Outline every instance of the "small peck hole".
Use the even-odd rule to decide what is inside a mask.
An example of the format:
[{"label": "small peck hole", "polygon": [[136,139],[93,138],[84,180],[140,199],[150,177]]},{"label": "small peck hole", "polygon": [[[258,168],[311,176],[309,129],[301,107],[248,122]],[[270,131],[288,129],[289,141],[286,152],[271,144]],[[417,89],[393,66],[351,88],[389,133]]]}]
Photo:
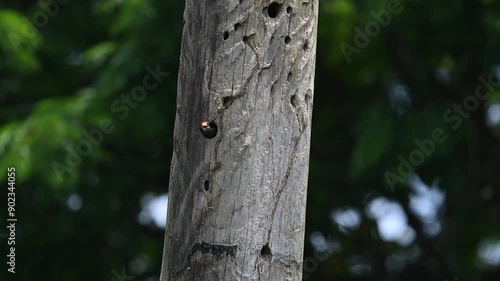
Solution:
[{"label": "small peck hole", "polygon": [[268,256],[272,254],[271,251],[271,250],[268,243],[266,243],[262,248],[260,254],[262,256]]},{"label": "small peck hole", "polygon": [[309,51],[311,46],[310,45],[309,41],[306,39],[303,45],[303,51],[307,52],[308,51]]},{"label": "small peck hole", "polygon": [[204,183],[204,189],[205,191],[209,191],[210,186],[208,185],[210,185],[208,180],[207,179]]},{"label": "small peck hole", "polygon": [[225,96],[222,100],[223,106],[223,108],[228,108],[232,103],[233,102],[233,98],[230,96],[226,97]]},{"label": "small peck hole", "polygon": [[298,107],[299,102],[298,99],[297,95],[295,94],[293,95],[292,96],[290,100],[290,102],[294,107]]},{"label": "small peck hole", "polygon": [[234,29],[236,33],[237,32],[243,28],[241,27],[243,27],[241,23],[237,23],[234,25]]},{"label": "small peck hole", "polygon": [[223,34],[223,39],[226,40],[229,38],[229,32],[227,31],[226,30]]},{"label": "small peck hole", "polygon": [[288,36],[286,36],[284,40],[285,44],[289,44],[291,40],[292,39]]}]

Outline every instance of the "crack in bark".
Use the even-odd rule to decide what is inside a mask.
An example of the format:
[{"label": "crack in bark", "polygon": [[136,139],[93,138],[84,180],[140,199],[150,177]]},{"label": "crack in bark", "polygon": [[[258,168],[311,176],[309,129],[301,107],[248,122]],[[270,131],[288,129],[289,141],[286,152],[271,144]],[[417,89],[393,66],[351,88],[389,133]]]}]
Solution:
[{"label": "crack in bark", "polygon": [[291,159],[289,164],[288,164],[285,176],[279,189],[276,197],[277,197],[271,213],[271,224],[268,233],[267,243],[270,244],[272,229],[273,229],[274,221],[275,214],[281,198],[282,193],[288,181],[289,176],[294,163],[295,157],[300,139],[300,136],[298,136],[291,154]]}]

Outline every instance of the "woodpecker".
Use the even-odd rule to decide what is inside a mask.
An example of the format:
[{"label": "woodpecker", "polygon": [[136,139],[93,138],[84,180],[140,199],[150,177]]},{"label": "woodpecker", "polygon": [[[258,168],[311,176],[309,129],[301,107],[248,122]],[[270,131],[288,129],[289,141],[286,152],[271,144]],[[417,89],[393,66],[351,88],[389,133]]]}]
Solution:
[{"label": "woodpecker", "polygon": [[201,122],[201,130],[205,136],[206,137],[210,139],[215,137],[217,134],[218,129],[217,128],[216,124],[207,120]]}]

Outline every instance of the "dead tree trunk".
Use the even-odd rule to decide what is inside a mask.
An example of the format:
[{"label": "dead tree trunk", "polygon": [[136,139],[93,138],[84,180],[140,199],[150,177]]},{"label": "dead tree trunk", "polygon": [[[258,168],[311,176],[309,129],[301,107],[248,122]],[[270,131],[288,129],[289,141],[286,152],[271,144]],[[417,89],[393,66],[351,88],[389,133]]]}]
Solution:
[{"label": "dead tree trunk", "polygon": [[[174,135],[174,150],[171,168],[167,227],[161,276],[161,281],[206,280],[301,280],[302,272],[303,247],[315,60],[318,0],[280,0],[276,2],[243,0],[187,0],[184,17],[185,23],[182,42],[178,86],[177,108]],[[213,139],[205,138],[200,129],[200,122],[207,119],[218,125],[218,133]]]}]

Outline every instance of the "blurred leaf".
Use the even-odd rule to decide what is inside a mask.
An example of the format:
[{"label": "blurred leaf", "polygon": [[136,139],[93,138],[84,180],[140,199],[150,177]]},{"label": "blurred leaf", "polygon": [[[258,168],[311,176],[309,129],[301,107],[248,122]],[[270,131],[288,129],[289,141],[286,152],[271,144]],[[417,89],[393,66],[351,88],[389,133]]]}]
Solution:
[{"label": "blurred leaf", "polygon": [[373,167],[378,163],[388,150],[391,145],[394,133],[394,126],[395,126],[393,118],[388,112],[386,107],[382,104],[378,104],[373,106],[363,117],[360,122],[359,131],[352,153],[350,175],[351,179],[355,179],[359,177],[368,169]]},{"label": "blurred leaf", "polygon": [[[0,38],[3,38],[0,41],[0,70],[5,69],[10,69],[22,72],[29,72],[37,70],[39,67],[39,62],[35,54],[37,48],[39,47],[42,40],[36,28],[21,14],[13,10],[0,10]],[[2,60],[6,64],[2,66]]]},{"label": "blurred leaf", "polygon": [[95,68],[103,65],[103,64],[108,58],[110,56],[114,53],[116,49],[116,44],[113,42],[108,42],[102,42],[93,46],[93,47],[87,50],[84,55],[85,57],[85,62]]}]

